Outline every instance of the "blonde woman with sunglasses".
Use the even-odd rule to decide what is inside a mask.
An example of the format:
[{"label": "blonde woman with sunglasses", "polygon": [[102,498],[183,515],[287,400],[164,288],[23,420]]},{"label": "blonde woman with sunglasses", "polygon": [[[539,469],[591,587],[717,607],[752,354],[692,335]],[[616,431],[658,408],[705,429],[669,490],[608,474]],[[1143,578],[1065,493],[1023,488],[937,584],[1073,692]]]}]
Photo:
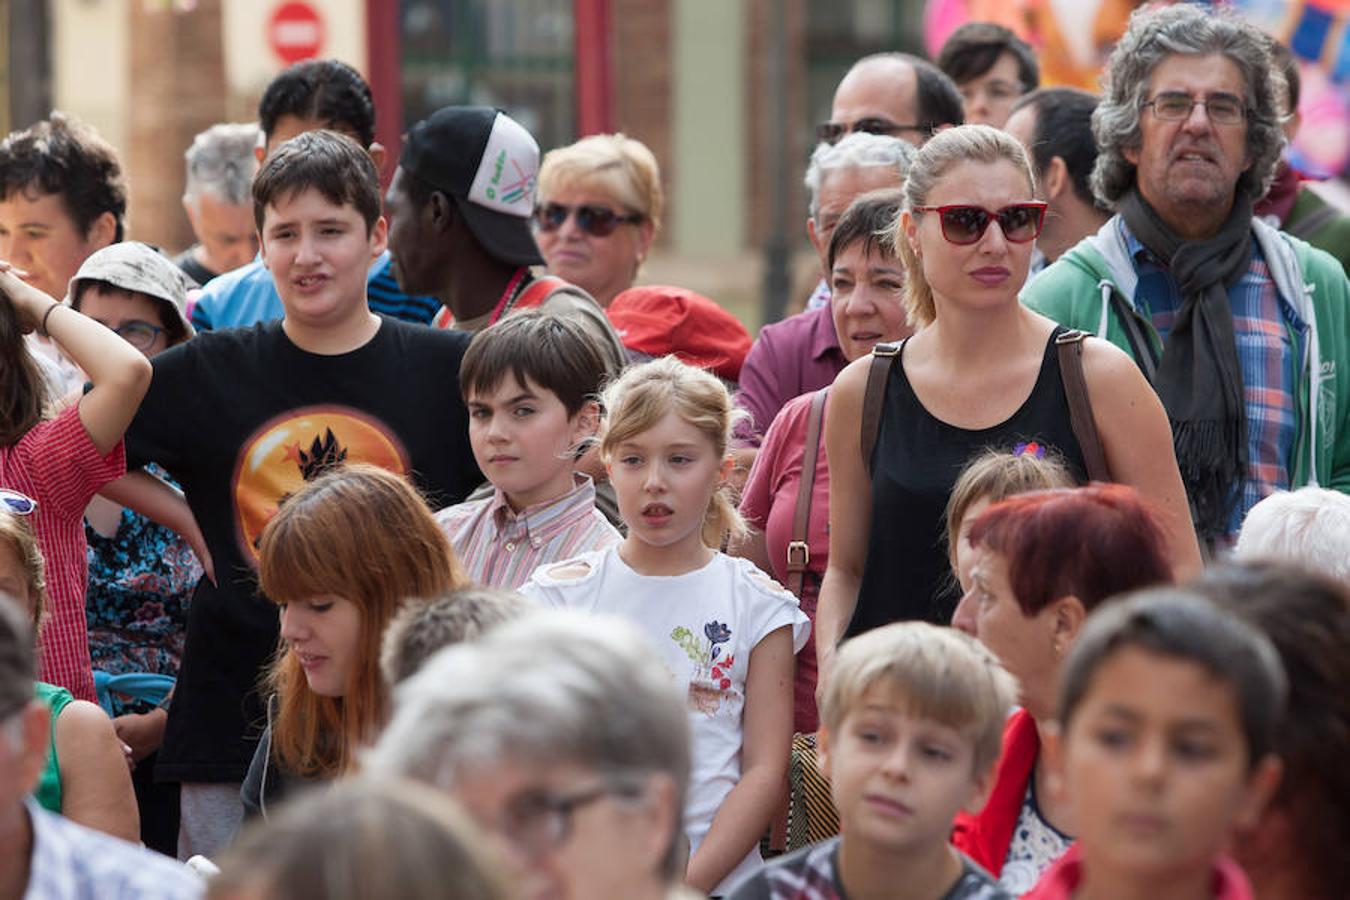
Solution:
[{"label": "blonde woman with sunglasses", "polygon": [[659,167],[653,154],[643,143],[620,134],[593,135],[545,155],[539,172],[534,226],[535,238],[550,273],[582,288],[604,307],[633,284],[659,228],[664,201]]},{"label": "blonde woman with sunglasses", "polygon": [[[835,381],[827,414],[825,435],[831,482],[830,552],[817,612],[818,696],[826,683],[838,640],[899,619],[949,622],[957,599],[941,537],[943,511],[954,483],[969,458],[988,449],[1058,454],[1079,482],[1088,478],[1085,450],[1073,429],[1056,340],[1065,330],[1019,305],[1018,297],[1045,214],[1045,204],[1034,201],[1034,178],[1023,149],[1015,140],[990,126],[970,125],[943,131],[923,146],[910,171],[894,236],[908,273],[904,301],[915,334],[900,345],[885,376],[875,443],[864,460],[860,425],[872,357],[853,362]],[[1092,415],[1111,479],[1134,487],[1163,510],[1170,558],[1180,578],[1199,570],[1200,558],[1165,414],[1149,385],[1128,356],[1091,337],[1081,347]]]}]

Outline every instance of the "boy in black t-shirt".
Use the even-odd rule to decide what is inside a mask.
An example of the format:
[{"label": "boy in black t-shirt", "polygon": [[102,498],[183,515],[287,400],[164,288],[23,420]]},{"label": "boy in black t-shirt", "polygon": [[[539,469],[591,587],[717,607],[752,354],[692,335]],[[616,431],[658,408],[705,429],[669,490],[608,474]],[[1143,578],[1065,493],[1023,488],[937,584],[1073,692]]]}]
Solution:
[{"label": "boy in black t-shirt", "polygon": [[263,165],[252,186],[263,260],[271,271],[286,313],[281,321],[204,334],[155,358],[151,389],[127,436],[129,467],[157,461],[179,481],[213,558],[217,585],[203,579],[192,598],[182,665],[156,770],[159,779],[184,783],[179,854],[216,853],[231,839],[240,815],[238,788],[250,761],[263,713],[255,690],[262,667],[276,650],[278,623],[275,607],[258,595],[254,571],[260,530],[290,494],[328,468],[346,461],[365,461],[408,476],[435,509],[461,500],[481,479],[467,442],[467,417],[458,386],[458,368],[470,336],[412,325],[371,314],[366,303],[366,274],[371,261],[385,249],[387,226],[380,214],[380,189],[373,161],[355,142],[332,131],[313,131],[287,142]]},{"label": "boy in black t-shirt", "polygon": [[901,900],[1011,900],[993,878],[949,844],[952,821],[959,809],[979,810],[992,784],[1004,720],[1016,697],[1015,681],[988,651],[963,633],[920,622],[905,622],[874,629],[842,644],[821,705],[819,765],[831,782],[832,797],[839,814],[841,835],[776,859],[731,892],[731,900],[785,900],[807,896],[823,900],[880,897]]}]

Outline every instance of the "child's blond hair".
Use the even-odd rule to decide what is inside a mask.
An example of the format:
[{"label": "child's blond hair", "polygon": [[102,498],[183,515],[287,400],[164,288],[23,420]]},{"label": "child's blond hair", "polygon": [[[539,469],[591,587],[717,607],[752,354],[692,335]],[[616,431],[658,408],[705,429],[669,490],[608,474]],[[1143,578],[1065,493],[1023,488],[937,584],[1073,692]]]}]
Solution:
[{"label": "child's blond hair", "polygon": [[0,511],[0,541],[8,545],[21,565],[27,582],[28,598],[32,608],[31,623],[36,633],[40,630],[45,612],[47,596],[44,561],[35,535],[25,519],[12,513]]},{"label": "child's blond hair", "polygon": [[1005,719],[1018,698],[1016,681],[987,649],[969,636],[951,628],[914,621],[886,625],[850,639],[840,646],[820,707],[821,721],[827,730],[834,733],[871,687],[885,679],[903,692],[909,715],[929,719],[956,730],[972,740],[974,772],[985,772],[999,757]]},{"label": "child's blond hair", "polygon": [[1013,453],[997,450],[987,450],[969,462],[958,478],[950,494],[945,513],[949,559],[952,570],[956,569],[956,553],[962,525],[970,508],[983,499],[993,504],[1015,495],[1032,491],[1075,487],[1074,480],[1061,459],[1055,455],[1039,456],[1032,452]]},{"label": "child's blond hair", "polygon": [[[745,414],[733,406],[729,393],[720,380],[708,372],[682,362],[673,356],[667,356],[647,363],[630,367],[604,393],[605,425],[601,442],[601,454],[608,463],[618,445],[656,426],[665,415],[672,412],[709,438],[719,459],[726,455],[733,427]],[[725,535],[739,540],[748,534],[747,527],[733,500],[730,486],[724,482],[717,487],[709,503],[703,533],[705,543],[717,548]]]}]

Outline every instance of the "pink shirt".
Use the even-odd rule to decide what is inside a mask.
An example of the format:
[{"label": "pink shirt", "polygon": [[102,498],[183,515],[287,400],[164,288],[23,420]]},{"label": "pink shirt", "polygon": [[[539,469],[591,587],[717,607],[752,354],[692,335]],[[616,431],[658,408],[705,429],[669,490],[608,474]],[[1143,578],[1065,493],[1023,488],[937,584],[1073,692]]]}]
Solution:
[{"label": "pink shirt", "polygon": [[[751,527],[764,532],[767,551],[775,579],[781,584],[787,584],[787,547],[791,538],[806,452],[805,441],[813,392],[789,400],[768,428],[742,493],[740,511]],[[806,536],[809,557],[799,604],[814,626],[819,586],[827,565],[829,545],[829,475],[822,428]],[[814,643],[808,645],[798,654],[795,686],[795,731],[813,732],[818,724],[814,700],[817,666]]]},{"label": "pink shirt", "polygon": [[48,601],[42,626],[39,680],[67,688],[78,699],[96,701],[87,638],[84,600],[87,575],[87,548],[83,523],[84,511],[91,498],[102,486],[126,473],[123,442],[119,441],[107,455],[100,455],[80,420],[77,404],[71,404],[54,419],[39,423],[12,447],[0,448],[0,487],[16,490],[35,499],[38,505],[31,522],[44,558]]},{"label": "pink shirt", "polygon": [[478,584],[505,589],[516,589],[525,583],[537,567],[619,543],[623,537],[595,507],[595,488],[589,476],[577,476],[575,488],[563,497],[514,512],[501,489],[495,489],[492,496],[447,507],[435,515],[469,576]]}]

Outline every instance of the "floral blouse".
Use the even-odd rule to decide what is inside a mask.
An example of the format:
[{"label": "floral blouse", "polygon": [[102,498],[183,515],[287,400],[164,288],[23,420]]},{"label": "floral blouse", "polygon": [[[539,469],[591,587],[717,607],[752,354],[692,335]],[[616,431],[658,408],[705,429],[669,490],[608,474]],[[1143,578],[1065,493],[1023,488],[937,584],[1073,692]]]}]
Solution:
[{"label": "floral blouse", "polygon": [[[114,674],[141,672],[176,676],[183,647],[190,594],[204,571],[191,549],[176,533],[125,508],[115,535],[107,538],[85,523],[89,572],[86,605],[89,645],[93,669]],[[113,693],[113,715],[147,711],[150,706]]]}]

